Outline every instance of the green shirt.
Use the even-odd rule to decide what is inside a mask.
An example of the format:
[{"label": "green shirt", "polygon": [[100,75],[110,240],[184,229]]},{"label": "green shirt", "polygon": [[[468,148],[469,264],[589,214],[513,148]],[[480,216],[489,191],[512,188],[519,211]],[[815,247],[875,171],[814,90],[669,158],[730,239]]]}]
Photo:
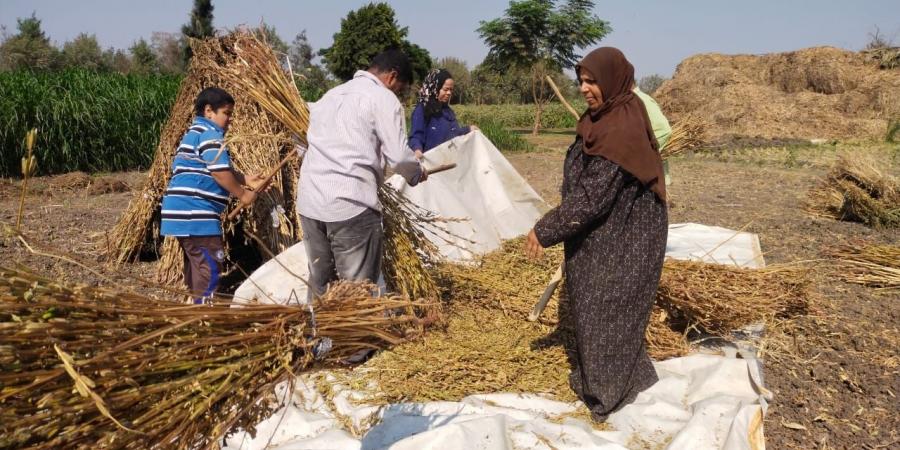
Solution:
[{"label": "green shirt", "polygon": [[653,131],[659,145],[660,151],[664,148],[669,139],[671,132],[671,128],[668,121],[661,110],[657,102],[649,94],[642,92],[637,86],[632,90],[642,101],[647,111]]}]

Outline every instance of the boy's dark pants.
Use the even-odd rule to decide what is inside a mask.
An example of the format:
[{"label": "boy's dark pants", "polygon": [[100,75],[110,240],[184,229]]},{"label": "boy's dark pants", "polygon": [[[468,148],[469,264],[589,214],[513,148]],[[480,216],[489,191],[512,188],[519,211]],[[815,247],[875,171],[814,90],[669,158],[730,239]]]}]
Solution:
[{"label": "boy's dark pants", "polygon": [[183,250],[184,260],[184,279],[195,303],[202,303],[203,299],[211,297],[217,289],[222,271],[222,264],[224,257],[223,240],[221,236],[190,236],[177,238]]}]

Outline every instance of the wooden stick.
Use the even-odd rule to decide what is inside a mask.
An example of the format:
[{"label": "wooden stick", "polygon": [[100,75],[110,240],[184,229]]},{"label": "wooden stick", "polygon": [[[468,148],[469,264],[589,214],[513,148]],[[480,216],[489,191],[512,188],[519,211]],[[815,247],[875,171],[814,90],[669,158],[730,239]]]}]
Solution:
[{"label": "wooden stick", "polygon": [[457,163],[452,163],[448,164],[440,165],[431,169],[427,169],[426,172],[428,176],[438,173],[452,169],[457,167]]},{"label": "wooden stick", "polygon": [[[258,193],[264,191],[268,186],[272,180],[281,170],[287,163],[298,155],[295,151],[291,150],[288,154],[263,180],[260,186],[256,190]],[[228,220],[233,220],[238,216],[244,205],[239,202],[237,206],[231,211],[227,217]]]},{"label": "wooden stick", "polygon": [[560,101],[569,111],[576,119],[576,120],[580,118],[580,115],[563,96],[555,83],[552,78],[548,75],[546,78],[552,89],[557,97]]}]

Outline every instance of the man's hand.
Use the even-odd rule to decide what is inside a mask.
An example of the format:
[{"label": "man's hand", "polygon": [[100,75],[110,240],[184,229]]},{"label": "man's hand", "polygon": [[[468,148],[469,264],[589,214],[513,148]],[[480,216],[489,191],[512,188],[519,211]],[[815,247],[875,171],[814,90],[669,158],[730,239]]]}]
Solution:
[{"label": "man's hand", "polygon": [[423,164],[420,163],[420,175],[418,179],[418,183],[425,182],[428,178],[428,172]]},{"label": "man's hand", "polygon": [[473,124],[471,125],[470,126],[470,132],[479,131],[480,129],[477,125]]},{"label": "man's hand", "polygon": [[543,253],[543,247],[538,240],[535,232],[533,228],[529,233],[526,239],[525,244],[525,253],[528,258],[533,259],[538,259],[542,257]]},{"label": "man's hand", "polygon": [[421,161],[423,159],[424,155],[424,153],[419,149],[415,150],[414,149],[415,158],[419,161]]}]

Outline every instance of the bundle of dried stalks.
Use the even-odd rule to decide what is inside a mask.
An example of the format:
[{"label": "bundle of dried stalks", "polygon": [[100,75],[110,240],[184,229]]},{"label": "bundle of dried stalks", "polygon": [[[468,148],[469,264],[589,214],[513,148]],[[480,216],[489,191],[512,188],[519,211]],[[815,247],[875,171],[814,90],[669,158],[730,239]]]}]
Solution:
[{"label": "bundle of dried stalks", "polygon": [[900,227],[900,183],[897,179],[878,170],[874,162],[857,156],[841,156],[819,185],[810,191],[806,210],[815,215],[840,220],[859,222],[875,227]]},{"label": "bundle of dried stalks", "polygon": [[[386,281],[390,290],[412,299],[425,299],[436,301],[439,297],[438,287],[430,272],[438,258],[437,248],[424,235],[417,224],[424,224],[430,220],[425,213],[388,185],[384,183],[379,190],[379,199],[382,206],[384,233],[384,253],[383,268]],[[436,309],[425,313],[434,315],[440,312]]]},{"label": "bundle of dried stalks", "polygon": [[[145,189],[138,193],[112,232],[113,244],[109,251],[111,259],[120,263],[135,259],[145,250],[159,251],[158,234],[158,214],[160,201],[170,178],[174,150],[191,120],[194,98],[204,87],[217,86],[230,92],[236,99],[234,118],[226,139],[235,167],[245,173],[263,174],[275,167],[292,147],[293,135],[305,138],[305,124],[309,123],[305,104],[282,69],[275,55],[250,32],[239,31],[224,37],[191,42],[193,53],[190,69],[163,132]],[[299,163],[293,162],[276,175],[268,191],[261,194],[255,204],[242,211],[240,226],[233,222],[223,223],[228,241],[239,239],[241,229],[250,231],[261,238],[265,245],[277,253],[296,243],[302,237],[295,206],[295,200]],[[183,262],[177,242],[169,237],[161,247],[161,262],[158,267],[158,280],[169,283],[179,281]],[[266,96],[279,88],[281,92],[294,89],[290,104],[299,115],[292,123],[269,112],[283,97],[259,99],[261,89]],[[263,78],[267,84],[247,84],[249,79],[258,82]]]},{"label": "bundle of dried stalks", "polygon": [[731,331],[759,322],[769,322],[775,318],[782,318],[805,313],[808,309],[811,294],[808,268],[797,265],[787,266],[776,266],[760,269],[748,269],[718,264],[668,259],[665,263],[657,296],[657,303],[676,318],[684,318],[690,324],[709,334],[727,336]]},{"label": "bundle of dried stalks", "polygon": [[900,247],[888,245],[866,245],[862,244],[856,245],[848,244],[830,251],[830,256],[838,260],[842,271],[840,275],[847,282],[869,286],[888,292],[900,292]]},{"label": "bundle of dried stalks", "polygon": [[672,130],[669,139],[660,153],[663,159],[679,155],[687,151],[701,147],[705,142],[707,123],[700,115],[691,113],[682,115],[678,120],[673,122]]},{"label": "bundle of dried stalks", "polygon": [[372,285],[338,284],[311,308],[274,305],[249,305],[235,309],[227,303],[187,306],[138,295],[82,286],[70,287],[25,272],[0,268],[0,403],[0,447],[69,448],[94,446],[102,448],[215,448],[222,436],[237,426],[250,429],[275,408],[273,387],[312,365],[343,358],[360,350],[402,343],[405,334],[420,332],[419,319],[407,312],[417,305],[399,297],[371,298]]}]

